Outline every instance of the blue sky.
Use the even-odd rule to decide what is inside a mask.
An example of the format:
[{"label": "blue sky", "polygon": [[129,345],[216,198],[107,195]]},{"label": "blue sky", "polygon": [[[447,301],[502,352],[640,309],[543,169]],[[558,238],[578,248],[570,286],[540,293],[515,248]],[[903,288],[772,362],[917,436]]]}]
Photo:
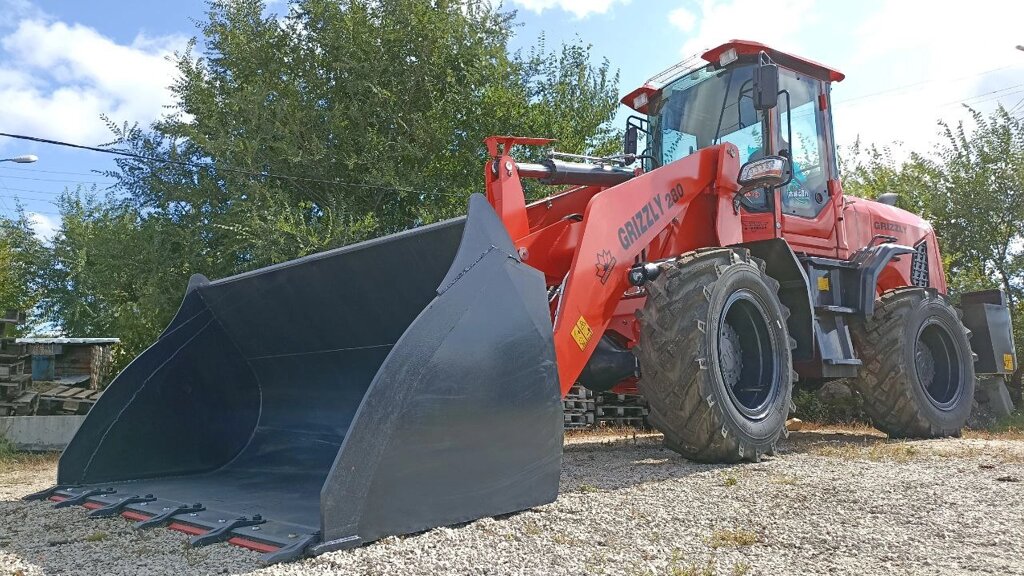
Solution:
[{"label": "blue sky", "polygon": [[[1013,48],[1024,43],[1024,2],[976,0],[969,3],[947,0],[871,0],[843,2],[823,0],[505,0],[505,7],[517,10],[521,24],[513,47],[527,48],[545,33],[549,49],[577,37],[592,45],[596,57],[607,58],[621,72],[620,93],[625,94],[661,70],[688,56],[733,37],[757,40],[833,66],[846,73],[848,78],[834,87],[835,125],[841,146],[857,139],[883,144],[901,141],[898,151],[929,151],[938,139],[937,119],[953,122],[966,118],[962,102],[988,112],[999,103],[1024,113],[1024,53]],[[117,122],[151,123],[171,101],[166,90],[176,71],[166,58],[197,33],[192,20],[204,18],[203,0],[177,0],[170,2],[111,0],[0,0],[0,130],[97,146],[111,138],[99,116],[104,113]],[[41,159],[33,165],[0,164],[0,211],[9,213],[18,200],[33,214],[39,234],[49,235],[58,222],[53,200],[67,186],[102,184],[108,180],[92,171],[112,168],[109,156],[0,139],[0,158],[31,152]],[[275,0],[268,9],[283,12],[284,0]]]}]

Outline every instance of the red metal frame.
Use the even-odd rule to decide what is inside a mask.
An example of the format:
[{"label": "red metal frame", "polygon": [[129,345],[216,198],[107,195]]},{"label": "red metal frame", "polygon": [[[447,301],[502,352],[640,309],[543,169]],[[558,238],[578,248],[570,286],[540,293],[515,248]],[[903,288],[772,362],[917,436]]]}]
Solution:
[{"label": "red metal frame", "polygon": [[[570,389],[614,316],[619,315],[619,324],[613,329],[633,341],[636,337],[636,327],[622,325],[623,317],[643,304],[623,297],[629,287],[627,271],[643,252],[644,260],[659,260],[700,247],[742,241],[740,221],[733,217],[716,218],[724,206],[732,214],[732,200],[739,187],[735,179],[739,169],[737,149],[730,143],[706,149],[612,188],[578,187],[513,211],[523,193],[515,163],[505,147],[487,170],[487,199],[503,208],[499,212],[523,261],[544,272],[550,286],[564,285],[554,316],[554,338],[562,394]],[[504,137],[488,139],[488,144],[498,140],[510,143],[531,144],[523,139]],[[524,234],[520,225],[524,219],[530,224]]]},{"label": "red metal frame", "polygon": [[[485,168],[486,196],[504,223],[523,261],[544,273],[549,288],[559,290],[552,304],[555,348],[562,394],[567,393],[588,361],[603,333],[612,331],[631,348],[640,337],[634,314],[645,303],[643,293],[629,286],[627,272],[634,263],[669,258],[702,247],[726,246],[778,237],[785,238],[798,253],[847,259],[879,234],[895,237],[898,243],[912,245],[928,239],[931,286],[945,293],[946,284],[934,232],[924,220],[892,207],[866,200],[844,197],[836,174],[827,184],[831,202],[816,218],[802,219],[780,215],[777,200],[774,212],[753,213],[733,208],[739,168],[737,148],[730,144],[709,147],[611,188],[575,186],[528,205],[511,150],[516,145],[547,145],[551,139],[493,136],[485,141],[491,159]],[[819,77],[826,95],[828,82],[841,80],[844,75],[830,68],[753,42],[732,41],[702,55],[706,61],[715,61],[726,49],[735,48],[740,55],[766,52],[779,63]],[[910,285],[910,258],[891,261],[879,277],[878,290]],[[646,85],[622,99],[632,107],[638,94],[653,95],[660,87]],[[616,389],[630,388],[636,381],[627,378]],[[826,97],[822,104],[827,119],[829,112]],[[835,148],[828,133],[828,148]]]}]

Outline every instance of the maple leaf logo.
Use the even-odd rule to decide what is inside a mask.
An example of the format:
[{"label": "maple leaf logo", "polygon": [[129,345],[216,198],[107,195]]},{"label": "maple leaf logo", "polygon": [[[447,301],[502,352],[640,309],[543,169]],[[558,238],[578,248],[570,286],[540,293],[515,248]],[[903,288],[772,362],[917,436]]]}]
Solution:
[{"label": "maple leaf logo", "polygon": [[611,275],[611,272],[616,263],[616,259],[608,249],[598,253],[597,252],[596,273],[602,284],[605,284]]}]

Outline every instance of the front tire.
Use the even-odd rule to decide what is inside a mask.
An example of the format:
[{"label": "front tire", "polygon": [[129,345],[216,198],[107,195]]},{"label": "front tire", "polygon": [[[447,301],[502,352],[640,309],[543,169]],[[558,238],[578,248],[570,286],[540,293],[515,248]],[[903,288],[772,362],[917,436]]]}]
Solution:
[{"label": "front tire", "polygon": [[650,405],[649,423],[665,435],[665,445],[693,461],[710,462],[758,461],[762,455],[774,453],[776,442],[785,432],[785,422],[791,408],[792,380],[791,342],[786,325],[788,311],[778,299],[778,283],[764,273],[764,263],[750,256],[746,249],[713,249],[698,250],[661,265],[661,274],[647,284],[648,297],[644,307],[638,314],[641,336],[636,350],[642,374],[638,387]]},{"label": "front tire", "polygon": [[957,310],[935,291],[922,288],[902,288],[884,293],[876,302],[874,315],[865,322],[853,322],[852,336],[864,364],[860,376],[852,382],[864,399],[864,409],[878,429],[895,438],[913,437],[930,438],[959,435],[972,410],[975,390],[975,376],[968,332],[960,320]]}]

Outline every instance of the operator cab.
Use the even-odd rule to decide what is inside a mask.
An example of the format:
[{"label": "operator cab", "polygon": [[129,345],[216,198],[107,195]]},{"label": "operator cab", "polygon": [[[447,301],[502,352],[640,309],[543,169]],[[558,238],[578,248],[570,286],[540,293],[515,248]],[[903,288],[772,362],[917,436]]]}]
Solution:
[{"label": "operator cab", "polygon": [[[625,97],[621,102],[646,116],[632,116],[627,123],[627,141],[639,132],[644,132],[646,148],[640,155],[646,170],[656,169],[706,147],[728,142],[738,147],[741,165],[770,155],[788,158],[789,170],[780,191],[779,220],[811,234],[810,243],[835,250],[834,220],[823,213],[838,190],[838,173],[833,143],[831,117],[828,104],[830,82],[844,79],[843,74],[815,62],[777,51],[759,43],[734,40],[664,71]],[[763,112],[755,104],[755,71],[766,60],[778,65],[778,104]],[[746,191],[740,202],[746,213],[769,213],[775,210],[774,196],[765,187]]]}]

